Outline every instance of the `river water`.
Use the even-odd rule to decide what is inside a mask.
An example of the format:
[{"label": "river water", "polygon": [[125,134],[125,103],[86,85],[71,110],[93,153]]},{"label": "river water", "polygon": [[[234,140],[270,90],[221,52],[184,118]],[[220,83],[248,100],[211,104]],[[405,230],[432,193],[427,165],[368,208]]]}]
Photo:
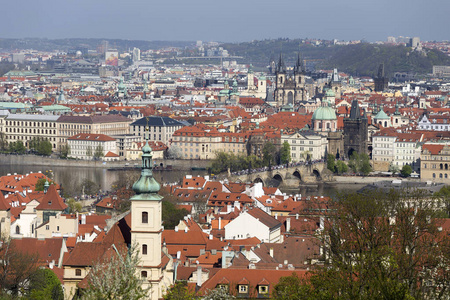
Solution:
[{"label": "river water", "polygon": [[[131,176],[138,175],[141,169],[119,170],[110,170],[103,168],[78,167],[38,166],[22,164],[24,165],[0,165],[0,176],[17,173],[24,175],[31,172],[41,172],[47,174],[51,171],[53,174],[53,179],[62,186],[66,195],[75,196],[81,195],[80,184],[86,179],[95,183],[104,191],[111,190],[111,185],[120,178],[124,177],[120,175]],[[320,183],[315,185],[292,187],[286,187],[280,186],[280,190],[288,194],[300,194],[303,196],[315,195],[313,196],[332,196],[341,191],[356,191],[364,185],[345,184],[331,185],[324,183]],[[153,171],[154,175],[157,181],[161,183],[180,183],[184,176],[189,174],[195,176],[200,176],[207,175],[206,171],[197,170],[193,171],[171,170],[173,171]]]}]

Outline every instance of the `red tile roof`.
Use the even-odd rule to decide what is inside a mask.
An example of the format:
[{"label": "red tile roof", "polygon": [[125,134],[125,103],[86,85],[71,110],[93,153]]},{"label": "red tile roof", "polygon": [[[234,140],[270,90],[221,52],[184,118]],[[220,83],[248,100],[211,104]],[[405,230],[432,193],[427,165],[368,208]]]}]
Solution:
[{"label": "red tile roof", "polygon": [[38,210],[47,210],[58,211],[62,211],[67,208],[67,206],[59,195],[56,189],[56,185],[51,184],[48,189],[41,202],[36,208]]}]

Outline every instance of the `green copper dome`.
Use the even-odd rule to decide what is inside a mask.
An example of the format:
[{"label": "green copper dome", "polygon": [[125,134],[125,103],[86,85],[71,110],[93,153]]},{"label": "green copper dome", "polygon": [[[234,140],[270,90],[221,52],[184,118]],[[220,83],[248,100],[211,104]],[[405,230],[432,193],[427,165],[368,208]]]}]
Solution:
[{"label": "green copper dome", "polygon": [[375,119],[379,120],[382,119],[390,119],[390,118],[384,111],[382,107],[380,110],[374,118]]},{"label": "green copper dome", "polygon": [[148,126],[147,128],[146,141],[144,147],[142,147],[142,166],[141,175],[139,179],[133,184],[132,189],[137,194],[130,199],[133,200],[152,200],[159,201],[163,197],[157,194],[160,189],[160,185],[153,176],[152,171],[152,150],[148,142]]},{"label": "green copper dome", "polygon": [[312,120],[335,120],[337,119],[336,114],[334,109],[328,106],[322,106],[315,110],[312,117]]},{"label": "green copper dome", "polygon": [[335,97],[335,93],[331,90],[333,89],[328,89],[325,94],[326,97]]}]

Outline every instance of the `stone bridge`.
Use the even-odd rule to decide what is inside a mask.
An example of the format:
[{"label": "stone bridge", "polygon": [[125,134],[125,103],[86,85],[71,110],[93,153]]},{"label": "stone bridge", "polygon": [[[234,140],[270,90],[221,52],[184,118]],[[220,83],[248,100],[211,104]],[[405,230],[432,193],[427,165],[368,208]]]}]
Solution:
[{"label": "stone bridge", "polygon": [[270,171],[254,172],[256,173],[237,175],[231,175],[230,180],[244,182],[262,182],[264,186],[269,186],[272,180],[277,180],[281,185],[292,186],[297,186],[300,184],[310,184],[320,182],[327,182],[333,180],[333,174],[327,168],[326,162],[314,163],[316,164],[292,166],[291,167],[274,169]]}]

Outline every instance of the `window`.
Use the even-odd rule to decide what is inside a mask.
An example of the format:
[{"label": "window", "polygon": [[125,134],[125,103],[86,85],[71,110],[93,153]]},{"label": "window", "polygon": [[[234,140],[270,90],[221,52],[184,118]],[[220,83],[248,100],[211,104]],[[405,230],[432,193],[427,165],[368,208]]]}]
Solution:
[{"label": "window", "polygon": [[81,269],[76,269],[75,271],[76,275],[75,273],[76,276],[81,276]]},{"label": "window", "polygon": [[147,278],[147,271],[141,271],[141,278]]},{"label": "window", "polygon": [[148,222],[148,212],[142,212],[142,223],[147,224]]},{"label": "window", "polygon": [[46,225],[46,230],[49,230],[49,225]]},{"label": "window", "polygon": [[259,293],[262,294],[267,294],[268,292],[268,286],[264,285],[260,285],[259,288]]},{"label": "window", "polygon": [[142,253],[143,255],[147,255],[147,246],[148,245],[144,244],[142,246]]},{"label": "window", "polygon": [[16,228],[15,232],[17,233],[15,234],[20,234],[20,228],[17,224]]},{"label": "window", "polygon": [[247,293],[248,291],[248,286],[246,285],[239,285],[239,293]]}]

